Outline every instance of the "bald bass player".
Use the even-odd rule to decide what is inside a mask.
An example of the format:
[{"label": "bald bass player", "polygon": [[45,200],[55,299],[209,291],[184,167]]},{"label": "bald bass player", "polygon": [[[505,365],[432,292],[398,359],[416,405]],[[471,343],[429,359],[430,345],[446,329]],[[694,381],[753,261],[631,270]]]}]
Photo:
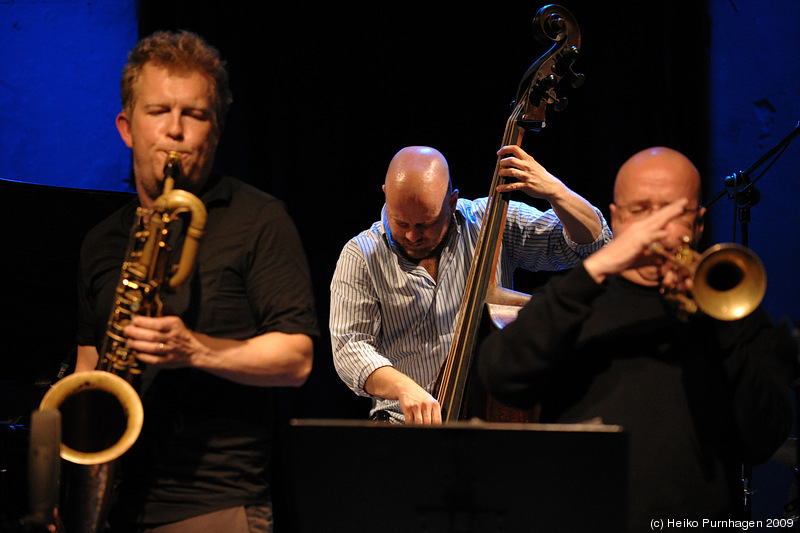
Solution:
[{"label": "bald bass player", "polygon": [[[408,424],[441,424],[441,407],[431,393],[439,370],[450,349],[461,303],[488,199],[462,200],[452,185],[447,161],[440,152],[430,147],[412,146],[400,150],[389,164],[384,185],[385,201],[380,220],[348,242],[342,251],[331,284],[330,329],[334,363],[339,376],[355,394],[372,398],[370,418]],[[514,270],[521,268],[533,271],[569,269],[611,240],[611,233],[601,212],[561,182],[518,146],[505,146],[497,153],[501,158],[500,175],[512,181],[497,188],[501,192],[522,191],[534,198],[547,200],[552,208],[543,212],[523,202],[510,201],[497,269],[498,285],[511,288]]]}]

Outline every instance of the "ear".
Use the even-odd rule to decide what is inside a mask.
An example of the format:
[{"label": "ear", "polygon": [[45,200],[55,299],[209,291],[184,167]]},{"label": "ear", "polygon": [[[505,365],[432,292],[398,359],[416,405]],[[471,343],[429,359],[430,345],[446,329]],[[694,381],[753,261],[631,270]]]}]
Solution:
[{"label": "ear", "polygon": [[129,119],[126,115],[124,110],[117,115],[116,120],[116,125],[119,133],[122,139],[129,148],[132,148],[131,124]]},{"label": "ear", "polygon": [[699,242],[703,233],[704,229],[704,216],[707,210],[707,207],[701,207],[698,212],[696,220],[694,226],[695,229],[694,234],[694,240],[695,244]]},{"label": "ear", "polygon": [[450,200],[450,206],[451,215],[455,213],[457,209],[457,202],[459,194],[459,190],[458,189],[454,189],[451,195]]},{"label": "ear", "polygon": [[617,219],[620,215],[619,216],[619,211],[617,207],[614,203],[609,204],[609,209],[610,217],[609,224],[613,233],[613,228],[617,225],[618,221]]}]

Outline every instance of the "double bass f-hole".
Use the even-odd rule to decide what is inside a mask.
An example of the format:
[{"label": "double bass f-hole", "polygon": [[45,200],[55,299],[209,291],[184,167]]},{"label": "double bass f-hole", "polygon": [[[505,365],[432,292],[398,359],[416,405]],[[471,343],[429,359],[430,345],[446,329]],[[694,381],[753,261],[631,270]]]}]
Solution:
[{"label": "double bass f-hole", "polygon": [[[494,327],[500,327],[513,320],[516,314],[507,310],[521,307],[530,296],[496,285],[496,273],[498,258],[507,211],[507,193],[497,193],[497,186],[501,183],[499,158],[495,169],[486,209],[463,297],[451,347],[437,378],[433,393],[441,405],[443,423],[476,417],[492,422],[536,422],[536,410],[526,411],[510,408],[493,399],[481,386],[477,378],[469,379],[473,372],[473,363],[485,307]],[[563,109],[568,101],[558,93],[565,80],[575,88],[583,84],[583,75],[574,73],[574,63],[580,54],[580,32],[574,17],[565,9],[557,5],[547,5],[540,9],[533,20],[534,32],[538,40],[555,43],[525,73],[518,87],[513,112],[507,121],[502,146],[520,145],[525,131],[541,131],[545,125],[545,116],[548,108]]]}]

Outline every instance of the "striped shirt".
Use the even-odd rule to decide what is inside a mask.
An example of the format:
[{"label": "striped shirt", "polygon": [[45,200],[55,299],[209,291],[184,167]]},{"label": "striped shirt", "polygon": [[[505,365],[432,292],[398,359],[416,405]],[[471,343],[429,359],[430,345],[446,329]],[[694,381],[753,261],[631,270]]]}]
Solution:
[{"label": "striped shirt", "polygon": [[[459,199],[440,257],[437,282],[422,267],[404,257],[392,242],[385,206],[380,221],[348,242],[341,252],[331,284],[330,330],[335,368],[341,379],[359,396],[370,396],[363,388],[370,373],[383,366],[391,366],[410,377],[430,392],[451,345],[461,303],[488,199],[482,198],[474,201]],[[511,201],[509,207],[496,272],[497,284],[511,288],[513,274],[517,267],[533,271],[570,268],[611,240],[611,233],[600,211],[594,208],[604,225],[600,236],[591,244],[578,244],[570,240],[552,209],[543,212],[527,204]],[[398,401],[373,397],[371,414],[378,410],[387,410],[394,421],[404,421]]]}]

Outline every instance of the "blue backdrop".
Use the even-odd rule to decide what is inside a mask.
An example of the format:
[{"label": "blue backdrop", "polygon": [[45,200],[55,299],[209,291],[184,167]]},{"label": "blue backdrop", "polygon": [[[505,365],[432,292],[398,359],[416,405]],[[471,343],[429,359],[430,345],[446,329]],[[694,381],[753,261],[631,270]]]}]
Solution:
[{"label": "blue backdrop", "polygon": [[0,178],[48,185],[109,190],[125,190],[130,169],[130,154],[116,132],[114,119],[120,108],[119,81],[127,52],[138,39],[135,0],[85,2],[69,1],[59,2],[17,1],[0,3],[0,124]]}]

